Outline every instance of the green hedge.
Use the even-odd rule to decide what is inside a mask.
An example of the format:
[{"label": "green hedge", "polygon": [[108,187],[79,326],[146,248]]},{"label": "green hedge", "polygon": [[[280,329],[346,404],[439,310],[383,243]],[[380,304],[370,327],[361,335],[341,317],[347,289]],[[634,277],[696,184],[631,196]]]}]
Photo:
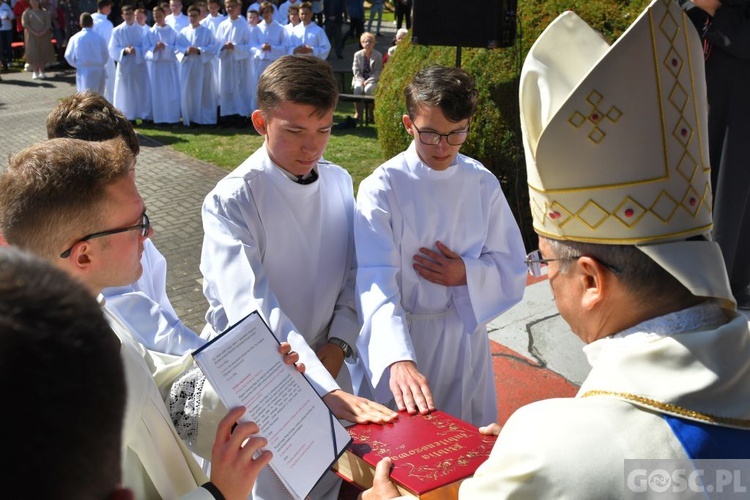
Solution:
[{"label": "green hedge", "polygon": [[[470,136],[461,152],[479,160],[498,177],[521,228],[528,248],[533,250],[536,246],[528,204],[525,167],[519,123],[518,98],[518,79],[523,60],[534,41],[552,20],[565,10],[573,10],[611,43],[627,28],[650,2],[646,0],[543,0],[522,1],[518,4],[520,28],[516,46],[505,49],[462,49],[461,67],[476,80],[479,91],[479,110],[473,121]],[[380,144],[384,155],[389,158],[406,149],[411,140],[401,124],[401,118],[405,110],[403,91],[418,70],[429,64],[454,66],[456,62],[456,47],[414,46],[407,37],[398,47],[394,55],[385,66],[376,93],[375,119]],[[471,29],[471,23],[466,21],[466,29]]]}]

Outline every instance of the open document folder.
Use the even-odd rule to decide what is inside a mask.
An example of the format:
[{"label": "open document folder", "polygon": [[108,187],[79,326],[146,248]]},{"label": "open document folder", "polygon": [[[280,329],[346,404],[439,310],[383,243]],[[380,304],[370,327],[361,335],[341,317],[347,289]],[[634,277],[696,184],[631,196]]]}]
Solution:
[{"label": "open document folder", "polygon": [[304,375],[296,371],[294,366],[284,364],[282,357],[278,352],[279,341],[256,310],[193,353],[194,359],[227,408],[242,406],[248,408],[241,421],[254,421],[260,428],[260,435],[269,440],[266,448],[274,454],[269,466],[293,498],[301,499],[306,497],[321,478],[339,458],[351,441],[350,435],[331,412]]}]

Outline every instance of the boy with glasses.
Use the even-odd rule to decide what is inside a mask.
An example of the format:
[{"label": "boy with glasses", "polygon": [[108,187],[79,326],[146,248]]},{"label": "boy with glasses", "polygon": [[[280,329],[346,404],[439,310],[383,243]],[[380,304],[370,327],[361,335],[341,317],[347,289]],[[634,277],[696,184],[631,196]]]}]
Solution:
[{"label": "boy with glasses", "polygon": [[383,402],[393,399],[400,410],[424,413],[437,408],[478,426],[497,420],[497,404],[489,343],[485,325],[521,300],[525,284],[524,248],[520,232],[495,176],[476,161],[459,153],[477,106],[477,91],[471,78],[461,69],[430,66],[420,71],[405,91],[407,111],[402,120],[407,132],[415,138],[409,149],[382,165],[360,184],[354,226],[358,268],[356,288],[365,325],[357,342],[362,361],[359,372],[365,389],[373,390],[374,399]]}]

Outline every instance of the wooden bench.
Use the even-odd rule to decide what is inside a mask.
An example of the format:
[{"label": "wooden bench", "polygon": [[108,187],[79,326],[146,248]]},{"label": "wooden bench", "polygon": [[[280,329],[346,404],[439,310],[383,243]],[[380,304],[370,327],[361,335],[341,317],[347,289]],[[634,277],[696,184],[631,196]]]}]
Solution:
[{"label": "wooden bench", "polygon": [[[24,59],[25,45],[23,41],[17,41],[11,43],[12,56],[14,60],[20,60]],[[57,51],[57,40],[53,37],[51,41],[56,53]]]},{"label": "wooden bench", "polygon": [[373,111],[374,109],[375,97],[371,95],[360,95],[339,93],[339,102],[346,102],[363,103],[364,124],[374,123]]}]

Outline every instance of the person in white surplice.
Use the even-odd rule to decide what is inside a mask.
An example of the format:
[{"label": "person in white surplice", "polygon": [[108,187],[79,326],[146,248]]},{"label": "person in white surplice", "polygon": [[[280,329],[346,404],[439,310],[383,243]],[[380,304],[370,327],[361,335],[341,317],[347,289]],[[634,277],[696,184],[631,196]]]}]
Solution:
[{"label": "person in white surplice", "polygon": [[331,45],[326,35],[324,30],[313,21],[313,11],[310,2],[302,2],[299,8],[299,14],[301,22],[292,30],[292,33],[287,42],[289,54],[306,55],[311,54],[323,60],[326,60],[331,49]]},{"label": "person in white surplice", "polygon": [[[354,206],[351,177],[345,170],[322,159],[330,134],[338,91],[332,69],[326,62],[312,57],[283,56],[272,63],[260,78],[258,88],[259,109],[253,112],[252,119],[255,128],[265,139],[264,145],[224,179],[207,196],[201,209],[205,235],[200,266],[204,279],[204,292],[209,303],[207,337],[220,332],[257,309],[279,339],[291,343],[305,365],[307,378],[336,416],[350,421],[383,423],[389,421],[397,415],[383,406],[343,391],[351,386],[346,360],[356,358],[354,347],[359,328],[354,301],[354,252],[351,228]],[[280,499],[277,480],[261,475],[256,485],[255,498]],[[317,499],[337,497],[338,481],[327,476],[310,496]]]},{"label": "person in white surplice", "polygon": [[76,91],[92,90],[103,95],[105,89],[106,77],[105,67],[110,58],[108,53],[107,42],[97,33],[93,29],[93,20],[90,14],[84,12],[80,17],[80,25],[82,30],[71,37],[66,48],[64,57],[69,64],[76,68]]},{"label": "person in white surplice", "polygon": [[[94,23],[93,30],[99,34],[105,41],[108,45],[111,39],[112,33],[114,27],[112,23],[107,17],[110,13],[112,8],[112,4],[111,0],[97,0],[97,12],[91,15]],[[113,103],[115,72],[115,66],[113,58],[109,57],[105,68],[106,74],[105,89],[103,93],[104,97],[111,103]]]},{"label": "person in white surplice", "polygon": [[129,5],[124,5],[121,11],[124,22],[114,28],[109,46],[110,57],[118,63],[116,70],[113,104],[131,121],[138,119],[150,120],[152,115],[149,78],[145,59],[146,45],[142,28],[135,23],[134,8]]},{"label": "person in white surplice", "polygon": [[385,403],[394,397],[398,409],[425,413],[435,407],[478,426],[497,420],[497,405],[491,356],[486,324],[521,300],[526,281],[525,252],[520,232],[495,176],[477,161],[458,153],[467,136],[478,98],[473,80],[460,69],[431,66],[419,72],[405,92],[407,112],[402,119],[407,132],[415,138],[408,149],[382,165],[360,184],[354,227],[358,266],[357,288],[364,324],[358,343],[364,374],[362,391],[373,390],[374,399]]},{"label": "person in white surplice", "polygon": [[[126,384],[126,411],[122,426],[122,458],[123,486],[133,489],[134,499],[183,498],[207,500],[217,498],[247,498],[257,474],[271,459],[269,454],[253,455],[266,441],[257,437],[258,427],[251,422],[239,423],[231,435],[231,428],[245,410],[236,407],[228,412],[193,363],[190,352],[180,357],[148,351],[138,342],[129,327],[112,312],[101,294],[103,287],[124,286],[136,280],[142,271],[140,260],[144,241],[153,234],[143,201],[137,190],[133,168],[136,159],[122,138],[98,143],[57,137],[34,145],[16,154],[0,177],[0,212],[11,217],[0,217],[0,231],[11,245],[24,248],[49,261],[85,286],[97,300],[111,330],[100,331],[117,344],[125,370]],[[210,483],[186,446],[186,441],[204,457],[213,459]],[[286,363],[290,365],[299,359],[287,343],[278,349]],[[85,392],[74,397],[88,397]]]},{"label": "person in white surplice", "polygon": [[241,15],[241,3],[237,0],[228,0],[225,5],[229,17],[219,25],[216,37],[219,47],[218,56],[220,61],[219,100],[220,118],[229,117],[235,121],[247,118],[254,109],[254,93],[250,88],[253,72],[253,61],[251,49],[251,29],[248,23]]},{"label": "person in white surplice", "polygon": [[165,13],[162,7],[157,6],[152,10],[155,23],[147,35],[147,47],[146,58],[150,67],[149,75],[151,84],[151,91],[154,123],[177,124],[180,120],[180,91],[179,68],[176,56],[178,33],[165,23]]},{"label": "person in white surplice", "polygon": [[274,19],[274,11],[270,2],[263,2],[261,5],[261,10],[260,14],[263,19],[252,31],[252,37],[251,48],[254,60],[254,66],[253,79],[249,87],[249,89],[253,96],[253,106],[255,103],[255,97],[258,79],[262,73],[273,61],[286,54],[285,33],[284,27]]},{"label": "person in white surplice", "polygon": [[[209,0],[208,5],[207,4],[209,15],[200,21],[200,24],[208,28],[215,38],[218,30],[218,26],[228,17],[225,15],[220,13],[221,5],[221,0]],[[217,85],[219,80],[220,73],[219,72],[219,61],[217,57],[212,61],[212,65],[214,72],[214,78]],[[219,89],[217,87],[216,91],[218,96]]]},{"label": "person in white surplice", "polygon": [[200,24],[199,17],[200,13],[198,7],[192,6],[188,9],[188,16],[190,20],[190,26],[182,30],[178,39],[178,59],[180,63],[180,82],[181,110],[183,125],[188,126],[192,124],[207,125],[214,125],[217,121],[217,97],[212,62],[216,57],[216,42],[210,30],[206,27]]}]

